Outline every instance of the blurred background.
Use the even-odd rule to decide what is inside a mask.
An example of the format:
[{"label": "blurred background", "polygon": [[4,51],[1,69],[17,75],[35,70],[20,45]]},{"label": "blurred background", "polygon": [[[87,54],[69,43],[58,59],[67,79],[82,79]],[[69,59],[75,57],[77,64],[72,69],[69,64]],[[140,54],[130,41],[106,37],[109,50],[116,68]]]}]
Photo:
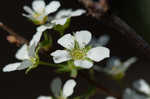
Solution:
[{"label": "blurred background", "polygon": [[[6,40],[7,32],[1,29],[0,30],[0,46],[1,44],[0,53],[0,91],[0,99],[36,99],[37,96],[42,95],[51,95],[50,88],[50,82],[53,78],[59,76],[51,68],[45,67],[40,66],[40,67],[32,71],[27,75],[25,75],[24,71],[18,71],[7,73],[2,73],[2,69],[6,64],[18,61],[13,57],[17,49],[16,45],[10,43]],[[131,82],[139,78],[143,78],[150,83],[149,73],[150,67],[150,62],[144,59],[144,56],[141,56],[126,40],[126,39],[117,33],[116,33],[107,27],[104,26],[95,19],[84,15],[80,17],[72,18],[71,27],[65,32],[70,34],[70,32],[79,30],[84,29],[90,30],[94,35],[99,36],[104,34],[108,34],[111,38],[110,43],[106,46],[111,49],[111,56],[118,56],[123,61],[133,56],[137,56],[139,59],[139,61],[131,66],[127,72],[125,80],[128,85],[131,85]],[[124,20],[140,34],[144,39],[150,43],[150,15],[149,8],[150,10],[150,0],[112,0],[111,4],[113,13],[119,16]],[[22,15],[23,11],[22,7],[25,5],[31,5],[32,0],[1,0],[0,5],[0,21],[12,28],[15,31],[27,39],[31,39],[36,30],[36,26],[29,21],[24,17]],[[100,83],[107,86],[107,87],[112,89],[117,92],[119,88],[114,81],[110,82],[103,73],[98,73],[97,76]],[[83,8],[82,4],[79,4],[77,0],[60,0],[63,8],[70,8],[74,9]],[[85,89],[88,85],[84,83],[84,79],[80,78],[77,80],[80,82],[76,89],[77,91],[81,89],[81,91]],[[68,76],[60,75],[64,82]],[[45,0],[48,4],[51,0]],[[91,98],[96,99],[96,97]]]}]

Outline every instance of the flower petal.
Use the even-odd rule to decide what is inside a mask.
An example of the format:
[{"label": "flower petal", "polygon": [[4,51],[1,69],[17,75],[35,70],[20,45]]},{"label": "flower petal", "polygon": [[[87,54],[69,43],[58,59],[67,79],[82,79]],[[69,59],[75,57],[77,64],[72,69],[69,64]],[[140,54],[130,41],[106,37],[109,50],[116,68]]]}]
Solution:
[{"label": "flower petal", "polygon": [[87,54],[87,57],[94,61],[98,62],[110,56],[110,50],[108,48],[104,47],[97,47],[90,49]]},{"label": "flower petal", "polygon": [[20,60],[29,59],[28,50],[28,46],[29,45],[25,44],[16,52],[15,57]]},{"label": "flower petal", "polygon": [[52,97],[48,96],[41,96],[37,97],[37,99],[52,99]]},{"label": "flower petal", "polygon": [[35,12],[28,6],[23,6],[23,8],[29,15],[33,15]]},{"label": "flower petal", "polygon": [[93,65],[93,63],[87,60],[75,60],[74,62],[75,66],[87,69],[91,68]]},{"label": "flower petal", "polygon": [[36,11],[37,13],[41,13],[40,14],[44,12],[45,8],[45,4],[44,0],[35,0],[32,2],[32,6],[35,12]]},{"label": "flower petal", "polygon": [[56,97],[60,96],[60,93],[62,85],[62,80],[61,82],[60,78],[56,78],[52,81],[51,86],[51,90],[54,96]]},{"label": "flower petal", "polygon": [[35,42],[33,45],[29,46],[28,53],[29,57],[32,58],[30,57],[35,58],[36,52],[35,54],[36,48]]},{"label": "flower petal", "polygon": [[133,83],[133,87],[137,90],[144,93],[148,95],[150,94],[150,87],[146,81],[142,79],[141,79],[139,80],[138,80]]},{"label": "flower petal", "polygon": [[55,63],[61,63],[67,61],[71,59],[71,56],[70,56],[68,51],[64,50],[56,50],[55,52],[51,53],[51,56],[53,56],[53,59]]},{"label": "flower petal", "polygon": [[38,27],[37,28],[38,33],[39,32],[43,32],[47,30],[48,29],[52,29],[54,25],[42,25]]},{"label": "flower petal", "polygon": [[102,46],[107,45],[110,39],[110,36],[106,35],[103,35],[99,37],[97,42],[98,44],[98,45]]},{"label": "flower petal", "polygon": [[79,16],[85,13],[86,11],[82,9],[77,9],[76,11],[72,11],[71,15],[72,17],[75,16]]},{"label": "flower petal", "polygon": [[77,11],[72,11],[72,9],[66,9],[68,10],[62,9],[64,10],[61,10],[57,13],[55,18],[57,19],[69,17],[75,16],[79,16],[85,13],[86,11],[81,9],[75,10]]},{"label": "flower petal", "polygon": [[137,94],[136,92],[128,88],[127,88],[124,93],[123,95],[123,99],[148,99],[143,95]]},{"label": "flower petal", "polygon": [[66,22],[68,18],[62,18],[60,19],[52,20],[51,23],[55,23],[53,24],[58,25],[59,24],[60,25],[64,25]]},{"label": "flower petal", "polygon": [[87,45],[89,43],[92,37],[91,33],[89,31],[83,30],[81,31],[79,31],[75,33],[75,38],[79,44],[80,48],[84,48],[86,44]]},{"label": "flower petal", "polygon": [[9,64],[4,67],[2,71],[5,72],[9,72],[17,70],[17,69],[20,65],[22,63],[19,62],[15,63]]},{"label": "flower petal", "polygon": [[19,67],[17,67],[17,70],[23,70],[33,65],[33,63],[29,60],[25,59],[27,60],[25,60],[21,63]]},{"label": "flower petal", "polygon": [[60,10],[56,15],[55,18],[58,19],[69,17],[70,17],[70,16],[72,12],[72,10],[70,9],[65,10],[67,9],[62,9],[64,10]]},{"label": "flower petal", "polygon": [[45,11],[46,15],[47,15],[56,11],[57,11],[57,10],[61,5],[59,1],[53,1],[51,2],[46,6]]},{"label": "flower petal", "polygon": [[74,87],[76,86],[76,82],[75,81],[71,79],[72,80],[69,80],[64,84],[63,89],[63,96],[66,98],[72,95],[74,91]]},{"label": "flower petal", "polygon": [[107,97],[105,98],[107,99],[117,99],[115,97],[109,96]]},{"label": "flower petal", "polygon": [[131,57],[133,58],[129,58],[129,59],[125,61],[123,65],[128,68],[129,66],[137,61],[137,58],[135,57]]},{"label": "flower petal", "polygon": [[68,49],[73,49],[75,44],[74,39],[74,38],[71,34],[67,34],[65,35],[58,40],[58,44],[59,44],[64,47]]},{"label": "flower petal", "polygon": [[39,31],[37,31],[33,36],[33,37],[30,42],[29,45],[29,46],[33,46],[31,45],[35,44],[35,46],[37,46],[42,36],[43,32]]}]

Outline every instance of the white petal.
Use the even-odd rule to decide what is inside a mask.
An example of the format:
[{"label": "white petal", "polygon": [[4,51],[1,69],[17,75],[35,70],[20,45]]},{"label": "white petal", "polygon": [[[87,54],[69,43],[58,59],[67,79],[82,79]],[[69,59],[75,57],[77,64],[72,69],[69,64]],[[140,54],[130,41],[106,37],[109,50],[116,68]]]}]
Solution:
[{"label": "white petal", "polygon": [[75,11],[72,11],[71,16],[79,16],[85,13],[86,11],[82,9],[79,9]]},{"label": "white petal", "polygon": [[33,46],[31,45],[35,44],[35,46],[37,46],[41,38],[43,33],[41,31],[37,31],[33,36],[33,37],[30,42],[29,45],[29,46]]},{"label": "white petal", "polygon": [[115,67],[121,66],[122,68],[122,63],[119,58],[115,57],[111,57],[107,62],[107,66],[110,67],[116,66]]},{"label": "white petal", "polygon": [[105,98],[107,99],[117,99],[115,97],[109,96],[107,97]]},{"label": "white petal", "polygon": [[47,15],[56,11],[57,11],[57,9],[61,6],[59,1],[54,1],[50,2],[46,7],[45,9],[46,13],[45,11],[46,15]]},{"label": "white petal", "polygon": [[93,65],[93,63],[87,60],[75,60],[74,62],[75,66],[87,69],[91,68]]},{"label": "white petal", "polygon": [[21,63],[19,61],[18,63],[14,63],[6,65],[3,69],[3,72],[9,72],[17,70],[17,69],[20,65]]},{"label": "white petal", "polygon": [[72,80],[69,80],[64,84],[63,89],[63,96],[66,98],[72,95],[74,91],[74,87],[76,86],[76,82],[75,81],[71,79]]},{"label": "white petal", "polygon": [[20,60],[29,59],[28,50],[28,46],[29,45],[25,44],[16,52],[15,57]]},{"label": "white petal", "polygon": [[149,99],[144,96],[139,94],[138,94],[134,91],[128,88],[124,91],[126,92],[123,94],[123,99]]},{"label": "white petal", "polygon": [[27,18],[31,20],[34,20],[34,17],[32,15],[28,15],[23,13],[22,15]]},{"label": "white petal", "polygon": [[75,33],[75,38],[79,44],[80,48],[84,48],[86,44],[87,45],[91,40],[92,36],[90,32],[85,30],[81,30],[83,31],[79,31]]},{"label": "white petal", "polygon": [[77,11],[72,11],[72,9],[66,9],[68,10],[62,9],[64,10],[60,10],[56,15],[56,19],[69,17],[74,16],[79,16],[85,13],[86,11],[81,9],[75,10]]},{"label": "white petal", "polygon": [[48,29],[52,29],[53,27],[53,25],[42,25],[38,27],[37,28],[38,33],[39,32],[43,32],[47,30]]},{"label": "white petal", "polygon": [[53,56],[53,59],[55,63],[61,63],[67,61],[71,59],[71,56],[70,56],[68,51],[64,50],[56,50],[55,52],[51,53],[51,56]]},{"label": "white petal", "polygon": [[31,58],[35,58],[36,52],[35,54],[36,48],[36,44],[34,43],[33,45],[29,46],[28,53],[28,54],[30,58],[33,57]]},{"label": "white petal", "polygon": [[37,99],[52,99],[52,97],[48,96],[41,96],[37,97]]},{"label": "white petal", "polygon": [[33,15],[35,12],[28,6],[24,6],[23,8],[29,15]]},{"label": "white petal", "polygon": [[52,20],[51,23],[55,23],[53,24],[58,25],[59,24],[60,25],[64,25],[66,22],[68,18],[62,18],[60,19]]},{"label": "white petal", "polygon": [[51,86],[51,90],[54,96],[56,97],[60,96],[60,93],[62,85],[62,80],[61,82],[60,78],[56,78],[52,81]]},{"label": "white petal", "polygon": [[74,42],[75,44],[74,39],[74,38],[71,34],[67,34],[65,35],[58,40],[58,44],[59,44],[64,47],[68,49],[73,49],[74,47]]},{"label": "white petal", "polygon": [[35,12],[36,11],[37,13],[41,13],[40,14],[44,12],[45,8],[45,4],[44,0],[34,0],[32,4],[32,6]]},{"label": "white petal", "polygon": [[142,79],[139,80],[133,83],[133,87],[139,91],[144,93],[148,95],[150,95],[150,87],[146,81]]},{"label": "white petal", "polygon": [[60,10],[56,15],[55,18],[58,19],[69,17],[70,17],[70,16],[72,12],[72,10],[70,9],[66,9],[68,10],[62,9],[64,10]]},{"label": "white petal", "polygon": [[106,35],[103,35],[99,37],[97,43],[102,46],[107,45],[110,39],[110,36]]},{"label": "white petal", "polygon": [[29,60],[24,60],[20,65],[18,68],[17,66],[17,70],[23,70],[33,65],[31,61]]},{"label": "white petal", "polygon": [[110,50],[108,48],[102,47],[97,47],[90,49],[87,54],[87,57],[97,62],[98,62],[104,59],[109,57],[110,55]]},{"label": "white petal", "polygon": [[137,58],[135,57],[131,57],[133,58],[130,58],[126,61],[125,61],[123,65],[126,67],[130,67],[129,66],[137,61]]}]

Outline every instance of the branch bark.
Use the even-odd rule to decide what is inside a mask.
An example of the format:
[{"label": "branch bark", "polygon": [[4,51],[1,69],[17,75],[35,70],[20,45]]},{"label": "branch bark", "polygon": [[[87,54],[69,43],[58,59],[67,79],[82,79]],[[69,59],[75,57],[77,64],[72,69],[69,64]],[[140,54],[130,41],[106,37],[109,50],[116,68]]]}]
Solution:
[{"label": "branch bark", "polygon": [[[19,35],[10,28],[4,24],[2,23],[0,23],[0,28],[1,28],[9,33],[9,37],[13,37],[10,39],[14,39],[12,41],[13,44],[13,42],[17,44],[18,45],[23,45],[24,43],[28,43],[28,40],[27,40],[23,37]],[[9,40],[10,41],[11,43],[11,40]],[[8,40],[8,39],[7,38],[7,40]]]},{"label": "branch bark", "polygon": [[[149,61],[150,59],[150,46],[141,36],[137,34],[135,30],[128,25],[127,23],[117,16],[113,14],[111,14],[109,13],[110,9],[108,2],[108,0],[99,0],[99,2],[95,2],[92,0],[79,0],[85,7],[88,11],[89,12],[88,14],[92,16],[98,20],[104,25],[116,31],[122,35],[122,36],[126,38],[130,45],[131,46],[135,48],[138,53],[140,53],[140,55],[145,56]],[[104,6],[105,4],[105,8]]]}]

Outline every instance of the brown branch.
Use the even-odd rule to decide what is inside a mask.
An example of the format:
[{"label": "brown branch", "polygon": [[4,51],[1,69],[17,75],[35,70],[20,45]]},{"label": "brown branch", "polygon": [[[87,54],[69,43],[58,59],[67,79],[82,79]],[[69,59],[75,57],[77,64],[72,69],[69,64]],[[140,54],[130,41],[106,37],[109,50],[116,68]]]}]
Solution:
[{"label": "brown branch", "polygon": [[[149,61],[150,59],[150,46],[141,36],[137,34],[135,30],[133,29],[121,19],[117,16],[112,14],[108,14],[109,8],[110,8],[108,2],[108,0],[101,0],[98,2],[94,2],[91,0],[79,0],[87,9],[89,13],[87,14],[89,14],[98,20],[104,25],[109,27],[109,28],[114,30],[116,31],[126,38],[130,45],[131,46],[135,48],[137,52],[141,54],[141,55],[146,57]],[[105,4],[103,3],[101,2],[105,2],[106,7],[107,5],[107,9],[104,9],[104,6],[101,4]]]},{"label": "brown branch", "polygon": [[28,40],[27,40],[23,37],[19,35],[10,28],[4,24],[2,23],[0,23],[0,28],[1,28],[9,33],[9,36],[7,36],[7,40],[11,43],[16,43],[17,45],[21,45],[25,43],[28,43]]}]

